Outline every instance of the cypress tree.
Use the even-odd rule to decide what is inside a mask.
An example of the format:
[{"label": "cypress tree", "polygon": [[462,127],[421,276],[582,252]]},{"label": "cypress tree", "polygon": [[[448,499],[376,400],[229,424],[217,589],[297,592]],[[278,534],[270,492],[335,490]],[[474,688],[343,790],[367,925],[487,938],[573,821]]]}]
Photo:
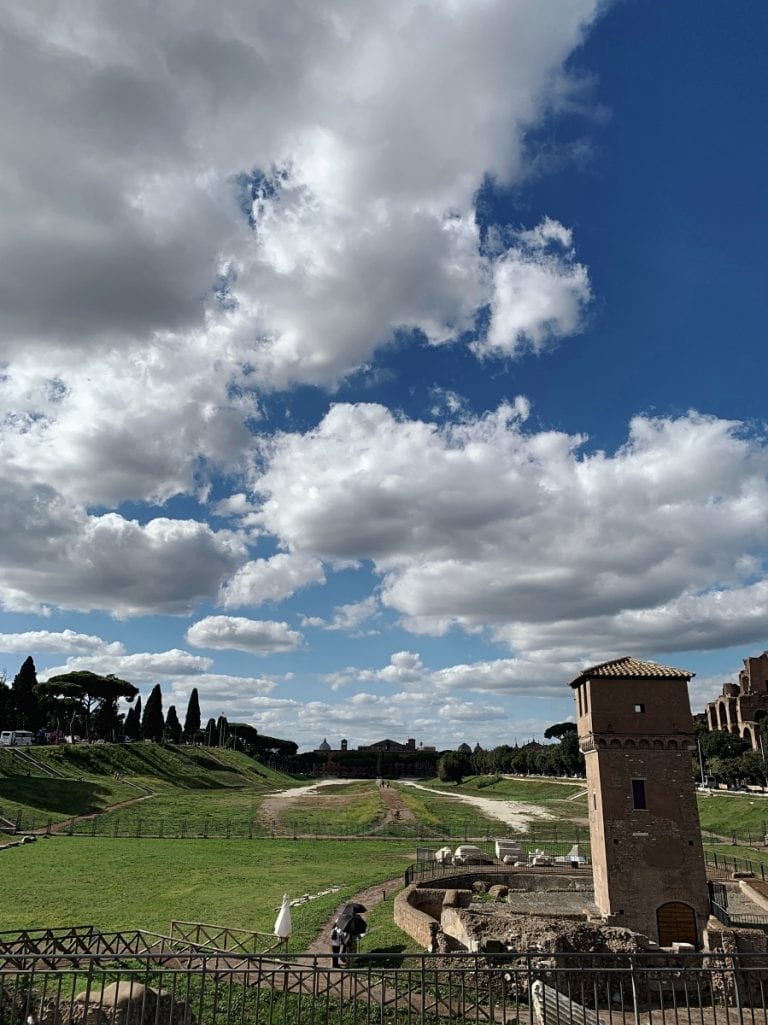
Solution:
[{"label": "cypress tree", "polygon": [[141,696],[139,696],[136,701],[135,705],[131,707],[126,717],[125,724],[125,733],[128,738],[135,741],[139,739],[141,735],[141,726],[142,704]]},{"label": "cypress tree", "polygon": [[179,744],[182,733],[182,728],[176,712],[175,706],[171,705],[168,710],[165,725],[165,736],[172,744]]},{"label": "cypress tree", "polygon": [[198,693],[197,688],[193,688],[189,698],[185,719],[183,732],[184,740],[188,743],[194,743],[201,728],[201,718]]},{"label": "cypress tree", "polygon": [[147,701],[142,720],[142,735],[145,740],[159,742],[163,739],[164,721],[160,684],[156,684],[153,688]]},{"label": "cypress tree", "polygon": [[12,702],[15,713],[15,724],[18,729],[34,730],[40,726],[42,721],[38,700],[34,689],[38,684],[35,665],[33,659],[29,655],[14,678],[12,686]]},{"label": "cypress tree", "polygon": [[0,730],[11,729],[11,718],[13,714],[12,693],[11,687],[6,684],[4,672],[0,676]]},{"label": "cypress tree", "polygon": [[228,736],[228,723],[226,717],[222,715],[218,719],[216,723],[217,741],[217,746],[222,747],[226,747]]},{"label": "cypress tree", "polygon": [[217,746],[218,739],[216,731],[216,720],[210,718],[207,722],[205,732],[205,743],[207,747]]}]

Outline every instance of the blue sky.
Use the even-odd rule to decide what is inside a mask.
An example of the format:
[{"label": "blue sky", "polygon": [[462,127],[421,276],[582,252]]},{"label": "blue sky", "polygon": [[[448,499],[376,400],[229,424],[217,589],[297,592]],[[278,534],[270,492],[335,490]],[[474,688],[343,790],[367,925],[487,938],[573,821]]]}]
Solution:
[{"label": "blue sky", "polygon": [[3,12],[4,133],[0,281],[2,505],[0,663],[11,677],[30,653],[41,677],[73,667],[116,673],[147,691],[157,682],[182,714],[196,685],[204,716],[222,714],[308,747],[346,737],[353,746],[388,736],[444,746],[522,742],[574,713],[567,683],[587,664],[626,654],[689,668],[696,711],[767,641],[768,462],[764,409],[768,144],[764,128],[768,10],[759,3],[495,0],[370,5],[229,0],[209,11],[171,0],[160,9],[77,7]]}]

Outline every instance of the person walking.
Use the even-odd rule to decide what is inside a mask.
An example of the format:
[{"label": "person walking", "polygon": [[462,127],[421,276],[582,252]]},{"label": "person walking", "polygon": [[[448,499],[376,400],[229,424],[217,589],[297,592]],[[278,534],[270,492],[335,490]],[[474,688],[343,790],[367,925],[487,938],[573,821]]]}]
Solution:
[{"label": "person walking", "polygon": [[338,919],[333,924],[331,935],[332,964],[335,968],[339,967],[339,956],[341,945],[341,935],[338,926]]}]

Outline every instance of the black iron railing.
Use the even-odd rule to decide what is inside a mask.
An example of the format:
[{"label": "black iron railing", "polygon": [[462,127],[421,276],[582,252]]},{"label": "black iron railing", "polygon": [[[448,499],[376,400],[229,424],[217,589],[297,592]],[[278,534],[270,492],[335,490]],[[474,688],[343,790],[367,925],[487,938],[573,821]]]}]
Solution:
[{"label": "black iron railing", "polygon": [[294,953],[268,957],[186,951],[147,952],[126,942],[120,959],[103,953],[88,955],[0,955],[0,1025],[53,1025],[139,1023],[158,1025],[370,1025],[384,1022],[453,1025],[514,1022],[526,1025],[727,1025],[768,1021],[768,957],[717,952],[682,955],[509,953],[494,955],[410,955],[364,952],[351,957],[349,967],[335,969],[327,956]]}]

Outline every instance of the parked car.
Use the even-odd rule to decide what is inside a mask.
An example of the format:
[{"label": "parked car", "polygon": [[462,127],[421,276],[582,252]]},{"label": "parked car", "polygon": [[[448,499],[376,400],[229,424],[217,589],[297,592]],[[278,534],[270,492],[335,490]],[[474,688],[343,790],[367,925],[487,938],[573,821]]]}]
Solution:
[{"label": "parked car", "polygon": [[3,731],[0,735],[0,746],[31,746],[34,742],[35,736],[33,732],[22,730],[16,730],[14,731]]}]

